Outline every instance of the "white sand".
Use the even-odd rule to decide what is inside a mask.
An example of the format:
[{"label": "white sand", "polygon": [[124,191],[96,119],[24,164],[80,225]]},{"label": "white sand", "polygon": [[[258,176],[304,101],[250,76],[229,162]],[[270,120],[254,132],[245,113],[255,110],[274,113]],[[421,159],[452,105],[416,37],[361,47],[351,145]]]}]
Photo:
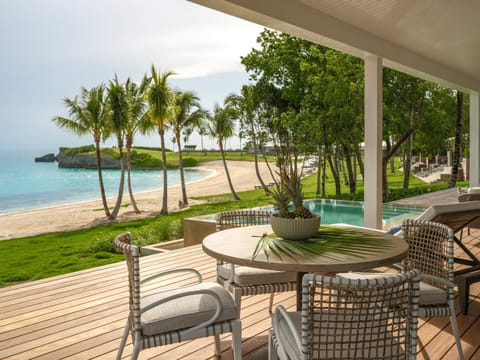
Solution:
[{"label": "white sand", "polygon": [[[130,220],[158,215],[162,205],[163,190],[154,191],[135,194],[137,205],[142,212],[138,214],[134,213],[131,205],[125,208],[121,208],[119,215],[115,221],[109,220],[105,217],[101,200],[78,203],[18,213],[0,215],[0,240],[22,237],[46,233],[86,228],[96,225]],[[213,174],[206,179],[192,183],[187,184],[187,193],[190,205],[200,202],[190,197],[230,193],[225,171],[221,160],[202,164],[202,168],[213,170]],[[253,162],[227,161],[228,168],[235,191],[252,190],[259,182],[256,176]],[[179,211],[178,203],[182,198],[180,185],[168,188],[168,212]],[[265,183],[269,183],[273,181],[266,164],[260,163],[260,172]],[[129,194],[124,192],[123,203],[130,203]],[[108,206],[114,206],[116,199],[109,199]]]}]

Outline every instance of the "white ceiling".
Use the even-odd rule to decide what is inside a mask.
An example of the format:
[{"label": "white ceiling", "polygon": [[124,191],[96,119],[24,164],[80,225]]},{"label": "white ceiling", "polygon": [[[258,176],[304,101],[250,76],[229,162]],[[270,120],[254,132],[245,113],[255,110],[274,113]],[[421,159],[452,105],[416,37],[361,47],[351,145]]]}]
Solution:
[{"label": "white ceiling", "polygon": [[370,54],[381,56],[384,60],[384,65],[399,70],[458,89],[480,91],[480,1],[476,0],[289,0],[189,0],[191,1],[281,31],[364,58]]}]

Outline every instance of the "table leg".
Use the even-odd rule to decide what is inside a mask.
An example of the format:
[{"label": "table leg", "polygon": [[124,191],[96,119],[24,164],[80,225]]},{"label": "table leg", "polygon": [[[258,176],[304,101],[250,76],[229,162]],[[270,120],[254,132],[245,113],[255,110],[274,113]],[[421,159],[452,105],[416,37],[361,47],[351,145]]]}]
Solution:
[{"label": "table leg", "polygon": [[296,309],[297,311],[301,311],[302,305],[302,286],[303,276],[307,273],[303,272],[299,272],[297,273],[296,288]]}]

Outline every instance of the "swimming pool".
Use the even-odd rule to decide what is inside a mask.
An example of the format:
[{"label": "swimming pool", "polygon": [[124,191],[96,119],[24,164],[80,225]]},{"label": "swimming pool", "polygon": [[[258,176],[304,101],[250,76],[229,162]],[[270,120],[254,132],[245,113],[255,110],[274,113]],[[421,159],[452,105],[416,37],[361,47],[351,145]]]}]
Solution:
[{"label": "swimming pool", "polygon": [[[305,200],[305,206],[312,212],[321,216],[321,224],[344,223],[359,226],[363,226],[364,216],[364,206],[363,202],[355,201],[336,200],[324,199]],[[388,204],[382,204],[382,225],[384,229],[389,228],[394,225],[399,224],[405,219],[415,217],[424,211],[426,208],[418,207],[404,206]],[[271,206],[261,208],[261,209],[272,210]]]},{"label": "swimming pool", "polygon": [[[345,223],[350,225],[363,226],[364,212],[364,202],[339,200],[319,199],[305,200],[305,205],[311,211],[321,216],[321,224]],[[205,236],[215,231],[215,215],[216,214],[184,218],[184,246],[199,244]],[[425,210],[426,208],[395,205],[389,204],[383,204],[382,209],[382,226],[385,231],[393,226],[400,224],[405,218],[414,218]],[[255,208],[263,210],[272,210],[273,206],[267,206]]]}]

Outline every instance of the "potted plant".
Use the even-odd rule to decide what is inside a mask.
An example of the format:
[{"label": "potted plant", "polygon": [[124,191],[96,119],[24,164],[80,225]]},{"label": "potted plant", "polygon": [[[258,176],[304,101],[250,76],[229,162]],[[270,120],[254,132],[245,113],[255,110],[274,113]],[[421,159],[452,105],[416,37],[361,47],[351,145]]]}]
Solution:
[{"label": "potted plant", "polygon": [[[271,217],[271,225],[274,233],[284,239],[291,240],[306,240],[317,234],[320,224],[320,216],[314,214],[304,206],[301,179],[300,174],[292,168],[286,167],[282,167],[279,172],[280,180],[276,187],[271,190],[271,195],[274,201],[274,206],[276,211]],[[290,210],[290,203],[293,202],[294,209]]]}]

